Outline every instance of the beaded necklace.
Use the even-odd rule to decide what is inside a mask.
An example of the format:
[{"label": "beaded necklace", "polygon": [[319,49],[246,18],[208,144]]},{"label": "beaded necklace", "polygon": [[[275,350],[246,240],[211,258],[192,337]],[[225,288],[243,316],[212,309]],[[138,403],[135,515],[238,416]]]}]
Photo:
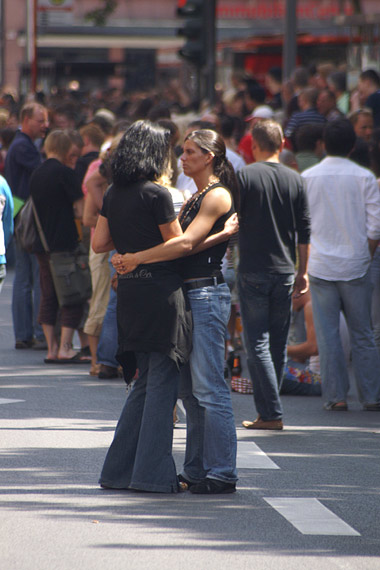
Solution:
[{"label": "beaded necklace", "polygon": [[204,188],[199,192],[195,193],[188,201],[182,212],[180,213],[179,217],[179,221],[182,222],[186,216],[188,216],[197,203],[200,197],[212,186],[219,182],[219,179],[215,178],[207,184],[205,188]]}]

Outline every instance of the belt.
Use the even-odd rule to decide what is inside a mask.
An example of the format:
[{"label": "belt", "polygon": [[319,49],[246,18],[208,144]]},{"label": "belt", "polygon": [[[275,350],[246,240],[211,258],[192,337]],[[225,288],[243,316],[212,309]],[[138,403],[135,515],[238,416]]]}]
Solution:
[{"label": "belt", "polygon": [[217,276],[219,277],[215,277],[203,278],[192,281],[186,282],[184,283],[187,290],[196,289],[205,287],[210,286],[215,286],[217,285],[225,282],[223,276]]}]

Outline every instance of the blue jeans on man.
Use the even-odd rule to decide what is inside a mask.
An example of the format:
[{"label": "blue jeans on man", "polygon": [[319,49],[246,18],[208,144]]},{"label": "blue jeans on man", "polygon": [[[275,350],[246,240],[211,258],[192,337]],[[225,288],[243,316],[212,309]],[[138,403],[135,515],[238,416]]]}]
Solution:
[{"label": "blue jeans on man", "polygon": [[359,400],[364,404],[372,404],[380,402],[380,358],[375,342],[371,324],[371,307],[372,287],[369,272],[362,277],[347,281],[329,281],[310,276],[310,287],[312,299],[313,315],[319,351],[322,383],[322,394],[327,405],[339,402],[346,401],[349,387],[349,380],[345,356],[343,350],[339,332],[340,311],[343,310],[350,333],[353,368],[358,389]]},{"label": "blue jeans on man", "polygon": [[255,406],[262,421],[281,420],[283,413],[279,392],[286,360],[286,347],[291,315],[291,298],[294,281],[294,274],[284,274],[258,272],[238,274],[238,287],[244,337],[247,354],[247,362],[253,386]]},{"label": "blue jeans on man", "polygon": [[35,255],[25,252],[15,241],[15,276],[13,284],[12,307],[12,312],[14,333],[16,341],[32,341],[34,337],[40,340],[44,340],[44,334],[41,326],[37,321],[40,302],[39,266]]}]

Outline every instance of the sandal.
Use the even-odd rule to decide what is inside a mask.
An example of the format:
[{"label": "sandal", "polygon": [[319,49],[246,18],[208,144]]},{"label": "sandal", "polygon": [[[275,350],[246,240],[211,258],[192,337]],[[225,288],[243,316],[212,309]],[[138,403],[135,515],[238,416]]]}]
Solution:
[{"label": "sandal", "polygon": [[182,484],[183,485],[187,486],[186,490],[197,484],[197,483],[192,482],[185,478],[182,474],[178,474],[178,476],[177,476],[179,484],[183,490]]},{"label": "sandal", "polygon": [[333,403],[326,403],[323,408],[329,411],[347,411],[348,409],[347,403],[343,401],[339,402]]}]

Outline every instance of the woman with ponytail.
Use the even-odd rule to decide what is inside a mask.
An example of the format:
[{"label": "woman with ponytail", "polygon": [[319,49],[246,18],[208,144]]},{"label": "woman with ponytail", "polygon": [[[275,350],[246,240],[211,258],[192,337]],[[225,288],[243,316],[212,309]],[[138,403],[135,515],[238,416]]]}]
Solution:
[{"label": "woman with ponytail", "polygon": [[230,294],[221,272],[221,264],[230,236],[238,230],[237,217],[234,213],[237,206],[237,185],[233,168],[226,158],[226,149],[222,136],[211,130],[198,130],[189,134],[185,141],[182,159],[184,173],[193,178],[198,190],[186,203],[178,216],[183,234],[145,251],[114,256],[113,262],[118,274],[128,273],[145,264],[180,258],[177,263],[178,269],[184,281],[193,314],[193,347],[188,365],[183,368],[181,374],[180,393],[187,415],[187,442],[184,466],[179,478],[195,494],[208,494],[231,493],[236,490],[236,432],[229,388],[224,377],[224,357],[225,333],[230,311]]}]

